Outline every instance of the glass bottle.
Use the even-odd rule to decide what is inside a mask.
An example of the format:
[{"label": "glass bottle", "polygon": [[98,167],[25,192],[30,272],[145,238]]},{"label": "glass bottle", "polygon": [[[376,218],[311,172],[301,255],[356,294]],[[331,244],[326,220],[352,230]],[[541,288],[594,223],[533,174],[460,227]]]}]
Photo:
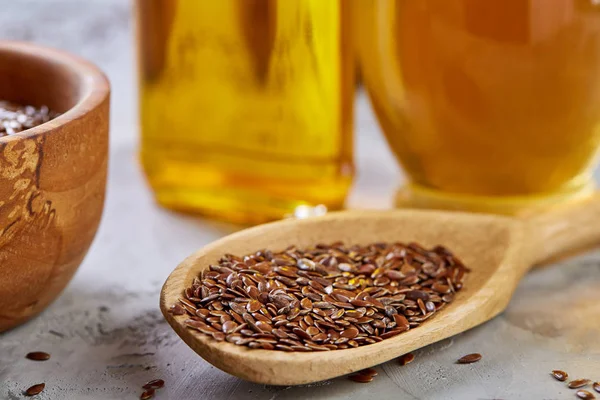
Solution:
[{"label": "glass bottle", "polygon": [[170,208],[198,212],[242,223],[255,223],[281,218],[297,209],[320,205],[332,209],[342,208],[353,175],[352,148],[353,64],[352,45],[347,33],[348,11],[339,0],[229,0],[209,1],[187,0],[138,0],[137,7],[140,69],[141,161],[158,203]]},{"label": "glass bottle", "polygon": [[380,123],[389,143],[409,177],[410,183],[398,196],[398,205],[471,210],[514,214],[526,209],[589,196],[593,189],[592,171],[600,142],[600,1],[589,0],[354,0],[357,29],[361,31],[358,41],[362,74]]}]

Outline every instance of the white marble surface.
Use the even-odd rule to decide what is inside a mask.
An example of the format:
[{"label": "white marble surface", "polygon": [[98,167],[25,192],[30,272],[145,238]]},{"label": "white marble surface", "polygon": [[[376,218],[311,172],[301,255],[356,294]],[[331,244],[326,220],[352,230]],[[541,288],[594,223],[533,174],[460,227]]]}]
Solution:
[{"label": "white marble surface", "polygon": [[[129,2],[122,0],[0,0],[0,38],[22,39],[63,48],[93,60],[107,72],[113,85],[110,180],[103,223],[90,253],[66,291],[46,312],[23,326],[0,335],[0,399],[21,399],[23,390],[34,383],[45,382],[47,389],[38,399],[137,399],[143,383],[153,378],[164,378],[167,386],[155,397],[159,399],[554,399],[575,399],[574,393],[548,376],[550,369],[564,369],[574,377],[600,378],[600,251],[529,274],[519,288],[507,311],[492,321],[469,332],[417,351],[415,363],[402,367],[393,361],[376,367],[380,374],[371,384],[357,384],[341,378],[301,387],[276,387],[247,383],[210,366],[189,349],[168,327],[158,309],[158,293],[164,279],[180,260],[199,247],[238,228],[234,226],[174,213],[155,207],[136,160],[137,131],[133,41]],[[390,202],[401,176],[384,142],[365,98],[359,98],[357,110],[357,160],[359,175],[349,200],[352,207],[387,208]],[[462,366],[453,365],[455,359],[473,351],[485,355],[480,363]],[[23,358],[32,349],[51,352],[51,360],[38,364]]]}]

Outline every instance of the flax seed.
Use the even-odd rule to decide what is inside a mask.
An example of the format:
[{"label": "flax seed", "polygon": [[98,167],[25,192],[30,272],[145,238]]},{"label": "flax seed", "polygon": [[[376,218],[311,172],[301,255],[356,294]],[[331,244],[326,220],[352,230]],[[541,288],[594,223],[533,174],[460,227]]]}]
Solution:
[{"label": "flax seed", "polygon": [[417,327],[454,300],[454,292],[460,289],[467,269],[457,258],[441,246],[428,250],[417,244],[383,243],[347,247],[340,243],[301,249],[293,246],[281,252],[262,250],[240,257],[226,255],[201,273],[184,292],[179,302],[171,307],[170,312],[190,328],[211,336],[216,340],[261,349],[287,351],[325,351],[350,348],[377,343]]},{"label": "flax seed", "polygon": [[553,370],[551,374],[554,378],[561,382],[566,381],[567,378],[568,380],[568,375],[566,372],[559,370]]},{"label": "flax seed", "polygon": [[399,358],[399,364],[403,366],[408,364],[414,361],[415,357],[413,353],[407,353]]},{"label": "flax seed", "polygon": [[458,365],[459,364],[469,364],[477,362],[482,358],[481,354],[477,353],[473,353],[464,356],[457,360]]},{"label": "flax seed", "polygon": [[576,392],[576,396],[581,399],[586,400],[593,400],[596,398],[595,395],[590,392],[586,390],[579,390]]},{"label": "flax seed", "polygon": [[36,384],[30,387],[26,390],[24,394],[27,396],[34,396],[42,392],[45,388],[45,383],[39,383],[41,384]]},{"label": "flax seed", "polygon": [[34,351],[36,352],[31,352],[26,355],[26,358],[30,360],[37,361],[45,361],[50,359],[50,354],[49,354],[45,352],[38,351]]},{"label": "flax seed", "polygon": [[356,374],[354,375],[350,375],[349,378],[351,380],[358,383],[368,383],[372,381],[373,381],[373,376],[360,374]]},{"label": "flax seed", "polygon": [[152,380],[143,385],[142,388],[148,390],[148,389],[152,389],[156,390],[157,389],[161,389],[164,385],[164,380],[160,379],[155,379],[153,380]]},{"label": "flax seed", "polygon": [[580,388],[589,385],[591,382],[591,380],[587,379],[575,379],[577,380],[572,380],[568,385],[569,388],[574,389]]}]

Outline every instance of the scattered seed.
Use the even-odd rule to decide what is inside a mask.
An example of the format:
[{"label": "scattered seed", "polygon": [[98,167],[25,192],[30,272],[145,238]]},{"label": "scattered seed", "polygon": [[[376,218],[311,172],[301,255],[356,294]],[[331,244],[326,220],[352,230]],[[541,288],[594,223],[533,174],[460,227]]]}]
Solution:
[{"label": "scattered seed", "polygon": [[464,356],[457,360],[458,365],[459,364],[469,364],[477,362],[482,358],[481,354],[477,353],[473,353]]},{"label": "scattered seed", "polygon": [[567,378],[568,380],[568,373],[565,372],[560,370],[553,370],[551,374],[554,378],[561,382],[566,381]]},{"label": "scattered seed", "polygon": [[355,382],[362,383],[368,383],[372,381],[373,381],[373,376],[360,374],[349,375],[349,379]]},{"label": "scattered seed", "polygon": [[592,393],[586,390],[579,390],[576,392],[576,396],[581,399],[586,400],[592,400],[596,398]]},{"label": "scattered seed", "polygon": [[38,351],[34,351],[36,352],[31,352],[26,355],[26,358],[30,360],[39,361],[45,361],[51,358],[49,353]]},{"label": "scattered seed", "polygon": [[371,368],[367,368],[358,372],[359,374],[369,376],[374,377],[378,375],[378,373],[375,369]]},{"label": "scattered seed", "polygon": [[416,244],[388,243],[377,243],[364,246],[345,246],[341,242],[328,245],[322,244],[302,250],[294,246],[279,252],[263,250],[240,257],[228,254],[202,272],[183,293],[178,303],[171,307],[170,312],[175,315],[186,315],[185,325],[214,339],[252,348],[285,351],[326,351],[363,346],[391,338],[418,326],[453,301],[453,294],[461,288],[467,270],[463,263],[441,246],[428,250]]},{"label": "scattered seed", "polygon": [[399,358],[399,364],[403,366],[408,364],[414,361],[415,357],[413,353],[408,353],[404,355],[400,357]]},{"label": "scattered seed", "polygon": [[30,387],[25,391],[25,395],[28,396],[34,396],[40,393],[44,390],[45,386],[45,383],[39,383],[41,384],[36,384]]},{"label": "scattered seed", "polygon": [[600,393],[600,382],[594,382],[593,384],[593,388],[596,392]]},{"label": "scattered seed", "polygon": [[152,380],[143,385],[142,388],[148,390],[152,389],[154,390],[162,388],[164,385],[164,380],[160,379],[155,379],[153,380]]},{"label": "scattered seed", "polygon": [[586,386],[591,383],[591,380],[587,379],[575,379],[577,380],[572,380],[568,385],[569,388],[574,389],[580,388]]},{"label": "scattered seed", "polygon": [[147,389],[149,390],[145,390],[140,396],[140,400],[146,400],[150,399],[154,396],[155,392],[155,390],[153,389]]}]

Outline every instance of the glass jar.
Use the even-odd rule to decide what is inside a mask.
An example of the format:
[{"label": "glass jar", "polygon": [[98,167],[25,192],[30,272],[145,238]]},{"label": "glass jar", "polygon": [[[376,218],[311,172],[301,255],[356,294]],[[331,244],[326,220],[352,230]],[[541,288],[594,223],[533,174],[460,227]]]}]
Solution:
[{"label": "glass jar", "polygon": [[243,223],[256,223],[280,218],[300,207],[323,205],[330,209],[342,208],[353,174],[352,149],[353,61],[346,25],[349,21],[341,0],[229,0],[209,1],[187,0],[137,0],[140,62],[141,158],[145,172],[159,203],[167,207],[203,213]]},{"label": "glass jar", "polygon": [[355,0],[357,26],[361,33],[358,39],[362,73],[380,123],[389,143],[411,181],[398,195],[398,205],[483,211],[513,214],[527,208],[587,196],[593,191],[592,170],[600,141],[600,2],[591,0]]}]

